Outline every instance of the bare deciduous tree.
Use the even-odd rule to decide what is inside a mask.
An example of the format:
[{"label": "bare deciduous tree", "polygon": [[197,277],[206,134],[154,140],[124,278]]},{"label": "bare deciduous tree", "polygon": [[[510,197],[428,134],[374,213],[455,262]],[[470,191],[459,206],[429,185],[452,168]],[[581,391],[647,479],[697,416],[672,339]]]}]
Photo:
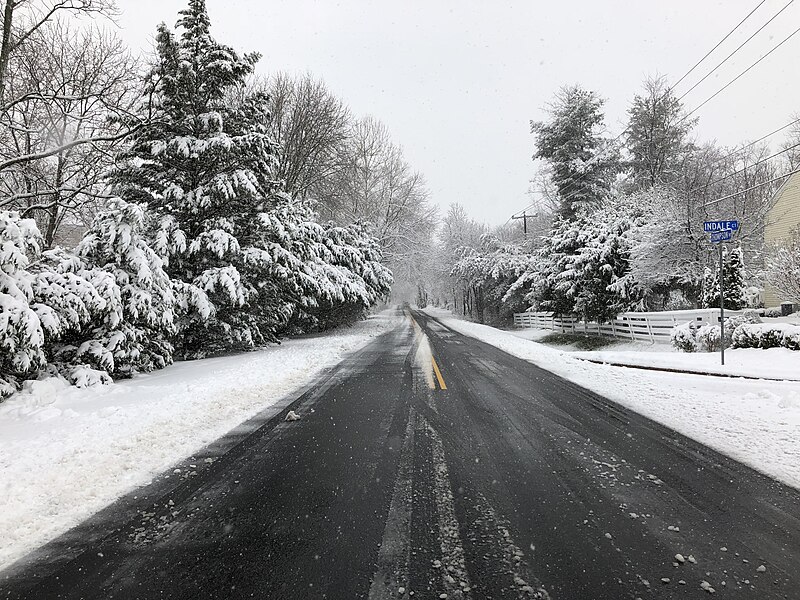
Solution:
[{"label": "bare deciduous tree", "polygon": [[323,82],[307,74],[300,77],[293,77],[284,73],[277,73],[264,84],[269,95],[272,118],[271,126],[275,140],[279,145],[276,177],[285,181],[287,191],[300,198],[306,198],[311,190],[326,178],[330,177],[339,167],[339,156],[341,148],[347,138],[351,117],[347,106],[329,90]]},{"label": "bare deciduous tree", "polygon": [[102,15],[110,18],[118,14],[114,0],[5,0],[2,4],[2,38],[0,42],[0,101],[4,101],[6,97],[5,92],[8,69],[11,58],[32,37],[55,18],[62,14],[68,14],[74,16],[91,15]]},{"label": "bare deciduous tree", "polygon": [[28,37],[23,50],[17,53],[9,65],[7,89],[17,100],[0,112],[0,207],[12,207],[36,218],[42,228],[47,246],[52,245],[56,230],[67,214],[79,219],[83,211],[104,194],[100,184],[105,170],[112,162],[110,150],[128,131],[118,118],[127,114],[133,100],[132,85],[137,65],[118,37],[90,28],[76,29],[57,19],[38,29]]},{"label": "bare deciduous tree", "polygon": [[339,222],[350,222],[361,220],[371,223],[383,249],[388,262],[394,266],[412,260],[421,247],[420,239],[429,239],[435,223],[435,208],[428,203],[428,194],[423,177],[409,166],[400,147],[392,143],[387,128],[379,121],[370,116],[354,123],[339,157],[339,166],[335,172],[315,187],[313,196],[319,200],[321,216]]}]

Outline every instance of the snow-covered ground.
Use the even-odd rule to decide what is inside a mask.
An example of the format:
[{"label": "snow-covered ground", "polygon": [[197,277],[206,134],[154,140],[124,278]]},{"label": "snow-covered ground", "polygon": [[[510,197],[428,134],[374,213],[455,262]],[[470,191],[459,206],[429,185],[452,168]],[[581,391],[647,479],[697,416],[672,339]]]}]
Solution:
[{"label": "snow-covered ground", "polygon": [[[574,354],[519,337],[513,333],[461,320],[446,310],[424,309],[455,330],[495,346],[513,355],[529,361],[621,404],[748,465],[795,487],[800,488],[800,382],[737,379],[650,371],[597,364],[577,359]],[[800,375],[800,360],[795,371]],[[696,360],[699,354],[687,356]]]},{"label": "snow-covered ground", "polygon": [[[614,340],[603,350],[589,351],[580,351],[571,344],[554,346],[560,350],[570,352],[571,356],[584,359],[635,367],[650,367],[743,377],[792,380],[800,382],[800,352],[789,350],[785,348],[759,349],[727,349],[725,353],[725,365],[720,365],[720,354],[716,352],[684,353],[667,344],[634,341]],[[537,342],[554,332],[547,330],[531,328],[508,331],[516,337]]]},{"label": "snow-covered ground", "polygon": [[396,325],[400,317],[387,310],[353,326],[324,335],[289,340],[268,349],[240,355],[178,363],[163,370],[107,386],[84,389],[72,388],[54,379],[35,382],[0,405],[0,533],[0,570],[36,547],[77,524],[128,491],[150,482],[155,475],[194,453],[254,415],[307,384],[324,369],[336,364],[348,353]]},{"label": "snow-covered ground", "polygon": [[794,351],[784,348],[774,348],[766,350],[750,348],[728,349],[725,353],[725,365],[720,365],[720,353],[687,353],[671,351],[663,346],[654,348],[652,346],[645,351],[613,348],[609,350],[580,352],[574,352],[572,356],[586,359],[631,366],[660,368],[745,377],[792,380],[800,382],[800,352]]}]

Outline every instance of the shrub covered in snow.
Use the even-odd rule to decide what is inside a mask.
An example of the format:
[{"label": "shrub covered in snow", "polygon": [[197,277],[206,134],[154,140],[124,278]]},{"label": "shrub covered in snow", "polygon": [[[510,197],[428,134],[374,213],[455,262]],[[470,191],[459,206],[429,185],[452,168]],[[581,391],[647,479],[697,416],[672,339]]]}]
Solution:
[{"label": "shrub covered in snow", "polygon": [[688,322],[677,326],[672,329],[670,338],[671,344],[676,348],[684,352],[694,352],[698,349],[696,337],[696,328],[692,322]]},{"label": "shrub covered in snow", "polygon": [[800,327],[795,327],[792,329],[785,329],[783,333],[782,340],[782,346],[791,350],[800,351]]},{"label": "shrub covered in snow", "polygon": [[697,350],[703,352],[714,352],[720,350],[721,342],[721,334],[719,325],[712,325],[703,325],[696,330],[696,337],[695,335]]},{"label": "shrub covered in snow", "polygon": [[33,288],[34,277],[28,270],[32,258],[38,256],[41,246],[41,237],[33,220],[21,219],[16,212],[0,211],[0,398],[10,395],[18,384],[18,379],[42,367],[46,363],[44,334],[40,318],[35,309]]},{"label": "shrub covered in snow", "polygon": [[746,310],[740,315],[736,315],[726,318],[726,331],[732,331],[741,324],[749,323],[747,324],[757,324],[763,322],[759,314],[756,310]]},{"label": "shrub covered in snow", "polygon": [[[671,335],[671,342],[674,347],[685,352],[712,352],[720,350],[721,342],[721,329],[719,325],[710,324],[697,327],[691,322],[673,328]],[[740,315],[734,315],[725,319],[725,347],[758,347],[758,341],[755,345],[743,346],[736,346],[734,341],[736,334],[740,329],[742,325],[752,325],[761,323],[761,318],[755,310],[749,310]],[[743,329],[739,335],[748,336],[748,329]]]},{"label": "shrub covered in snow", "polygon": [[735,329],[731,342],[734,348],[760,348],[764,349],[782,347],[792,350],[800,350],[800,326],[783,323],[767,324],[769,323],[755,324],[744,323]]}]

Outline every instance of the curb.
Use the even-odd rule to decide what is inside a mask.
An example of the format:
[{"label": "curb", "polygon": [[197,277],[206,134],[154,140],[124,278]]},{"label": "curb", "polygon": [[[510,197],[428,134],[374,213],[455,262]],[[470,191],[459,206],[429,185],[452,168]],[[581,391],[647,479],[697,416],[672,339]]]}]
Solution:
[{"label": "curb", "polygon": [[717,373],[690,370],[686,370],[674,368],[636,365],[627,364],[573,356],[575,359],[596,364],[652,371],[687,374],[708,376],[743,379],[754,380],[788,382],[800,383],[800,379],[790,379],[767,377],[759,377],[744,375]]}]

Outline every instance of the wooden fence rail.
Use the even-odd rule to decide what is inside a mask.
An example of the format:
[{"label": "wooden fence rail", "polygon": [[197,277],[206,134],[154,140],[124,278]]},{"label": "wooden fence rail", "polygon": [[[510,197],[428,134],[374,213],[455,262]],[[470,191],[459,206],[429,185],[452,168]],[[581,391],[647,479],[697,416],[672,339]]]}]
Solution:
[{"label": "wooden fence rail", "polygon": [[[545,329],[565,333],[596,334],[631,340],[642,340],[657,343],[669,343],[672,329],[677,325],[692,322],[698,326],[719,323],[719,309],[703,309],[699,310],[656,312],[634,312],[622,313],[610,321],[604,323],[588,322],[572,317],[560,317],[548,312],[527,312],[514,314],[514,325],[518,327]],[[727,316],[742,314],[742,311],[726,311]]]}]

